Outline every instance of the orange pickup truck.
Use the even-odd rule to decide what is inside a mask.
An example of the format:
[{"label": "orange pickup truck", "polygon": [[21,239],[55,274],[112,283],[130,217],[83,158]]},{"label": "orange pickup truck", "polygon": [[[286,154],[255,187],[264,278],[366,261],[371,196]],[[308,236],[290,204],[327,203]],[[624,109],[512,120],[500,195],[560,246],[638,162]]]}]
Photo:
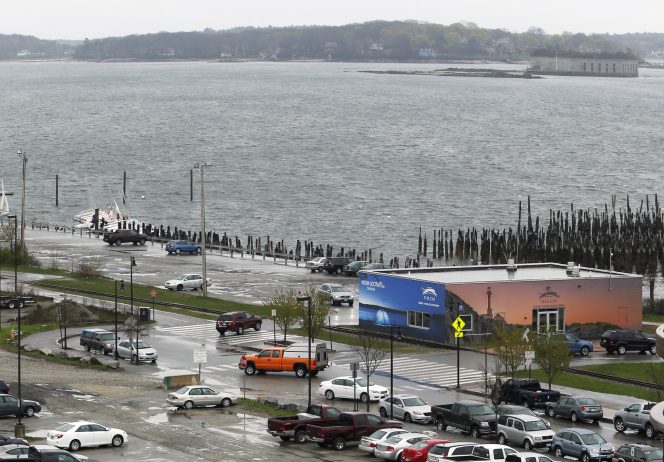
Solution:
[{"label": "orange pickup truck", "polygon": [[316,376],[318,372],[326,368],[329,364],[328,349],[325,343],[312,344],[311,349],[312,357],[308,358],[309,352],[309,345],[304,341],[303,343],[295,343],[287,347],[274,347],[263,350],[259,353],[254,355],[243,355],[240,360],[239,367],[242,370],[248,375],[252,375],[256,373],[273,372],[293,371],[298,378],[304,378],[308,372],[312,376]]}]

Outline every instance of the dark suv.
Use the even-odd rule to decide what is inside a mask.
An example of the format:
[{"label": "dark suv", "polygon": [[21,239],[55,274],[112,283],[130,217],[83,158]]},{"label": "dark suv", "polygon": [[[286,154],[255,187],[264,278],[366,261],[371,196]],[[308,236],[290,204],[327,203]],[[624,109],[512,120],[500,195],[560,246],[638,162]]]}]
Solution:
[{"label": "dark suv", "polygon": [[139,231],[128,229],[120,229],[112,232],[107,232],[103,234],[103,240],[110,245],[119,245],[130,242],[136,245],[136,244],[145,245],[147,240],[147,236],[138,232]]},{"label": "dark suv", "polygon": [[341,274],[343,271],[345,266],[354,261],[350,258],[346,257],[328,257],[325,261],[323,268],[326,271],[330,274]]},{"label": "dark suv", "polygon": [[609,353],[617,352],[620,355],[624,355],[626,351],[638,351],[643,353],[647,351],[654,355],[657,353],[656,348],[656,339],[641,332],[625,330],[607,330],[602,335],[600,345]]},{"label": "dark suv", "polygon": [[220,335],[224,335],[228,331],[233,331],[240,336],[247,328],[252,328],[256,331],[260,331],[262,324],[262,318],[247,312],[239,311],[235,312],[222,313],[218,318],[216,324],[216,328]]}]

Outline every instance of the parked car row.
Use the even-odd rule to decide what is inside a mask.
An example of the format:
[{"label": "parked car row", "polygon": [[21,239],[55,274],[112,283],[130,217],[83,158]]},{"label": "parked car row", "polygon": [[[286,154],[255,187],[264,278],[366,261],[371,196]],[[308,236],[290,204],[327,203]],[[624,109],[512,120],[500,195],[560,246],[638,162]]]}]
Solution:
[{"label": "parked car row", "polygon": [[305,267],[313,273],[326,271],[329,275],[336,274],[344,274],[348,276],[356,276],[360,270],[374,270],[389,269],[389,266],[382,263],[372,263],[367,261],[353,260],[348,257],[315,257],[305,263]]},{"label": "parked car row", "polygon": [[128,359],[134,362],[138,361],[155,363],[158,358],[158,353],[152,345],[143,340],[136,341],[134,340],[117,338],[114,332],[99,328],[86,328],[81,331],[80,338],[80,345],[84,347],[87,351],[95,350],[101,352],[105,355],[112,353],[116,359]]}]

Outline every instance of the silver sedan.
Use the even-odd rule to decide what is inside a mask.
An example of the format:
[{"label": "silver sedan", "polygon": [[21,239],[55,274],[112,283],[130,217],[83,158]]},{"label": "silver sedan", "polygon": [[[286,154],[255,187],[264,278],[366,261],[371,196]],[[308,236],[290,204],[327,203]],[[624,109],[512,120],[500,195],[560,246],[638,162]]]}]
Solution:
[{"label": "silver sedan", "polygon": [[201,385],[186,386],[168,394],[167,401],[170,405],[176,406],[178,408],[192,409],[194,407],[205,407],[209,406],[224,407],[228,407],[237,402],[238,398],[236,394],[226,391],[220,392],[216,391],[209,387]]}]

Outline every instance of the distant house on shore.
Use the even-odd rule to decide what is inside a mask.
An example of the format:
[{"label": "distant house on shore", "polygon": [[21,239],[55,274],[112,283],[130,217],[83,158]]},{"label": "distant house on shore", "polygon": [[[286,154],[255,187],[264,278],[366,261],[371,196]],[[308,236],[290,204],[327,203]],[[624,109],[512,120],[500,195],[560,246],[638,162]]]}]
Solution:
[{"label": "distant house on shore", "polygon": [[585,53],[573,51],[560,51],[544,49],[532,51],[530,59],[530,68],[533,74],[560,75],[585,76],[630,77],[638,77],[638,59],[634,54],[624,52],[608,53]]}]

